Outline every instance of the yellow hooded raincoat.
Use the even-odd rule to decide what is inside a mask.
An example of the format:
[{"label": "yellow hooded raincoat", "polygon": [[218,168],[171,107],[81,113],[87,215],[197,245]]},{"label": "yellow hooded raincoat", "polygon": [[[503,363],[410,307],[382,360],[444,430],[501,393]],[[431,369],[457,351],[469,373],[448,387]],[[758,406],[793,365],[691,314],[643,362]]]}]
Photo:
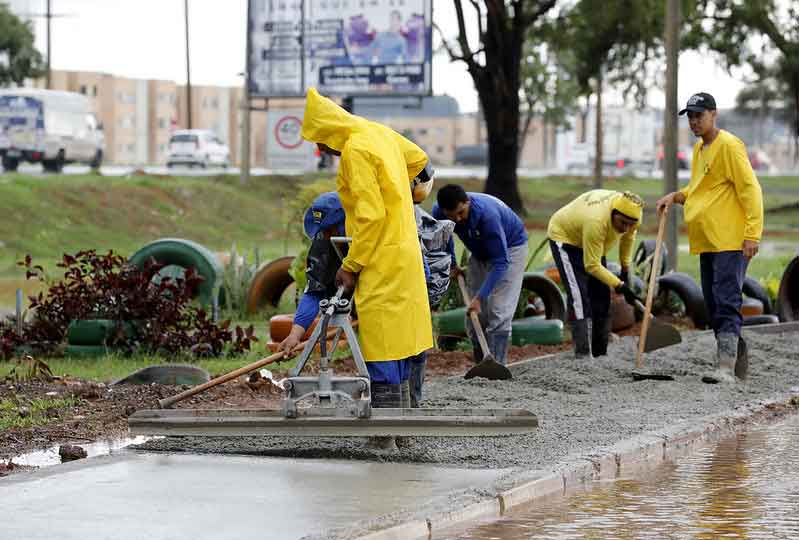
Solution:
[{"label": "yellow hooded raincoat", "polygon": [[385,361],[405,359],[432,347],[432,326],[421,254],[413,208],[410,182],[425,166],[428,157],[420,148],[387,127],[350,114],[312,88],[308,92],[301,136],[311,142],[324,144],[341,153],[336,187],[346,215],[346,232],[353,240],[342,267],[359,274],[354,297],[358,312],[360,345],[366,361]]}]

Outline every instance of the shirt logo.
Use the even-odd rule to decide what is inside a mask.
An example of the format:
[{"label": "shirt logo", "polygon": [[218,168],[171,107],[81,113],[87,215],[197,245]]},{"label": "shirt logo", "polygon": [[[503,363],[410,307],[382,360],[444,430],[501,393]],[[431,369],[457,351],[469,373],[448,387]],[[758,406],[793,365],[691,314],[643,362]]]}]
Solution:
[{"label": "shirt logo", "polygon": [[321,223],[323,219],[324,215],[324,213],[323,212],[318,210],[314,210],[312,214],[313,214],[313,218],[315,223]]}]

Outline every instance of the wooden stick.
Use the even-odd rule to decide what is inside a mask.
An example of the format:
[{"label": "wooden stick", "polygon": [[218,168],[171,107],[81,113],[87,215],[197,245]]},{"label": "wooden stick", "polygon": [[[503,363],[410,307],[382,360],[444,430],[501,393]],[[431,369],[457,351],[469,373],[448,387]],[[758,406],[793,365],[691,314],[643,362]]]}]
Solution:
[{"label": "wooden stick", "polygon": [[658,280],[661,263],[661,252],[666,221],[667,211],[665,211],[660,215],[654,257],[650,274],[650,278],[646,300],[644,316],[642,323],[635,364],[637,369],[643,368],[643,353],[649,328],[651,317],[651,311],[655,287]]},{"label": "wooden stick", "polygon": [[[158,401],[160,409],[170,408],[176,403],[197,394],[223,383],[249,373],[261,367],[278,361],[285,358],[284,352],[281,351],[225,374],[175,395]],[[334,337],[338,327],[328,330],[326,339],[330,339]],[[309,341],[303,341],[298,346],[305,346]],[[353,321],[352,326],[357,326],[357,321]]]},{"label": "wooden stick", "polygon": [[[490,354],[489,348],[477,314],[473,311],[468,311],[470,319],[472,323],[473,329],[477,338],[483,353],[484,358],[488,357]],[[463,298],[468,310],[471,299],[467,290],[463,275],[459,274],[457,278],[458,284]]]}]

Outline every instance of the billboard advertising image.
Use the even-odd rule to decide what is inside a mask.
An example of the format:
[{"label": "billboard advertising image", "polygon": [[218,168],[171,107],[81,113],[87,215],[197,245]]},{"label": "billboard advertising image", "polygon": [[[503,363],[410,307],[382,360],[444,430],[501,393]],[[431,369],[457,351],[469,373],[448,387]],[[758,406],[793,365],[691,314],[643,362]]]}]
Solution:
[{"label": "billboard advertising image", "polygon": [[264,97],[303,96],[308,87],[315,86],[324,95],[426,95],[431,93],[432,27],[432,0],[249,0],[249,53],[250,95]]}]

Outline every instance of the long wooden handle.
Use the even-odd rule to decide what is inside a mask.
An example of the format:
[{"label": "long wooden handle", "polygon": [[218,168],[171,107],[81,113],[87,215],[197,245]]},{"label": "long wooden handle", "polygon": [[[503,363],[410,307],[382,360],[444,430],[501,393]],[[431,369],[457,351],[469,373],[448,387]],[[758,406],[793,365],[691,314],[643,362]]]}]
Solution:
[{"label": "long wooden handle", "polygon": [[457,278],[458,284],[472,324],[474,331],[476,335],[484,356],[485,357],[489,355],[489,348],[486,339],[479,321],[478,315],[473,311],[468,311],[468,307],[471,301],[463,276],[460,273]]},{"label": "long wooden handle", "polygon": [[644,317],[642,321],[641,332],[638,345],[638,351],[636,357],[636,368],[639,369],[643,366],[643,353],[649,328],[651,317],[651,310],[654,296],[654,292],[659,275],[661,263],[661,254],[667,211],[665,211],[660,215],[658,227],[655,250],[650,277],[645,306]]},{"label": "long wooden handle", "polygon": [[[176,403],[190,397],[223,383],[249,373],[264,366],[278,361],[285,358],[284,352],[281,351],[242,367],[170,397],[158,401],[159,407],[163,409],[169,408]],[[332,328],[327,332],[326,339],[334,338],[337,328]],[[305,346],[309,341],[302,341],[297,347]],[[357,325],[357,321],[352,321],[353,328]]]}]

